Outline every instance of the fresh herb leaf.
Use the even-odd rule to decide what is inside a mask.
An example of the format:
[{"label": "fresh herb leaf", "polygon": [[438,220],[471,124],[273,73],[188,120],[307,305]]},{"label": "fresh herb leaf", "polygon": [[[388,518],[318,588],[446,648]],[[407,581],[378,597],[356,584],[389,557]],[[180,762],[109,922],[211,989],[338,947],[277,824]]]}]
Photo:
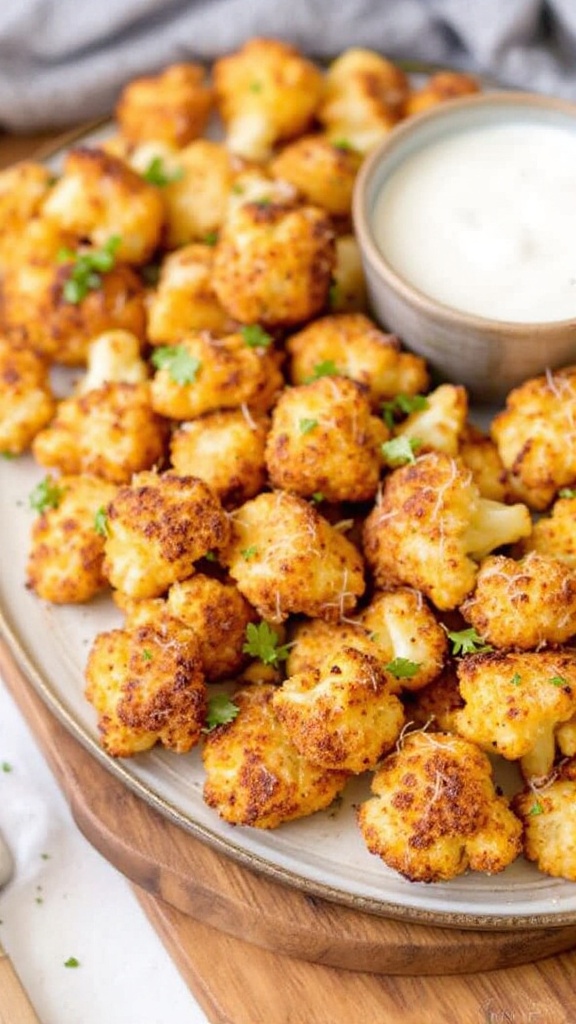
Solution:
[{"label": "fresh herb leaf", "polygon": [[381,444],[381,451],[389,465],[394,466],[399,466],[415,462],[415,454],[422,445],[422,441],[416,438],[409,438],[405,436],[399,436]]},{"label": "fresh herb leaf", "polygon": [[214,230],[209,232],[205,235],[203,240],[204,244],[212,247],[216,245],[218,241],[218,232]]},{"label": "fresh herb leaf", "polygon": [[521,681],[521,676],[517,671],[513,676],[510,681],[511,685],[517,686],[520,685]]},{"label": "fresh herb leaf", "polygon": [[249,623],[246,628],[246,641],[243,646],[243,652],[260,659],[263,663],[276,666],[282,660],[286,660],[289,650],[288,645],[278,647],[279,635],[266,621],[262,621],[257,625]]},{"label": "fresh herb leaf", "polygon": [[258,324],[251,324],[240,327],[240,333],[246,345],[252,348],[267,348],[272,342],[272,337]]},{"label": "fresh herb leaf", "polygon": [[97,511],[94,518],[94,530],[100,535],[104,537],[108,536],[108,518],[106,510],[104,506],[101,506]]},{"label": "fresh herb leaf", "polygon": [[530,816],[536,816],[541,815],[544,811],[543,806],[540,801],[536,801],[532,806],[527,813]]},{"label": "fresh herb leaf", "polygon": [[427,397],[419,394],[415,395],[409,395],[401,393],[396,396],[392,399],[381,403],[382,418],[390,430],[394,427],[398,414],[408,415],[416,411],[421,411],[429,407],[429,403]]},{"label": "fresh herb leaf", "polygon": [[64,488],[58,485],[52,476],[48,475],[34,488],[29,497],[30,508],[39,513],[42,513],[51,508],[57,508],[65,492]]},{"label": "fresh herb leaf", "polygon": [[324,496],[323,492],[319,491],[316,491],[311,495],[312,501],[318,504],[324,501]]},{"label": "fresh herb leaf", "polygon": [[145,648],[142,651],[142,656],[145,661],[152,661],[153,657],[152,653],[149,649]]},{"label": "fresh herb leaf", "polygon": [[207,560],[211,562],[216,562],[217,558],[215,552],[211,550],[210,550],[205,553],[203,557]]},{"label": "fresh herb leaf", "polygon": [[241,554],[243,558],[247,561],[251,560],[253,558],[257,555],[258,551],[257,546],[253,545],[241,550]]},{"label": "fresh herb leaf", "polygon": [[85,298],[89,291],[98,289],[102,282],[101,274],[106,273],[113,269],[116,263],[116,253],[121,241],[120,236],[111,236],[102,248],[83,252],[78,252],[64,248],[60,250],[57,257],[60,262],[72,261],[68,277],[64,284],[62,293],[64,300],[72,304],[78,304]]},{"label": "fresh herb leaf", "polygon": [[64,962],[64,966],[68,968],[76,968],[80,966],[80,962],[75,956],[71,956]]},{"label": "fresh herb leaf", "polygon": [[299,429],[301,434],[305,435],[309,433],[315,429],[318,425],[318,420],[309,418],[302,418],[299,422]]},{"label": "fresh herb leaf", "polygon": [[155,156],[150,161],[142,176],[144,180],[153,185],[159,187],[164,187],[169,184],[183,179],[184,169],[180,167],[168,171],[161,156]]},{"label": "fresh herb leaf", "polygon": [[181,345],[161,346],[152,353],[152,365],[159,370],[166,369],[174,382],[181,385],[193,384],[202,365],[200,360],[189,353],[185,347]]},{"label": "fresh herb leaf", "polygon": [[567,685],[567,681],[564,677],[558,676],[553,677],[548,680],[551,684],[559,688]]},{"label": "fresh herb leaf", "polygon": [[239,712],[239,707],[225,694],[219,694],[210,698],[208,702],[208,708],[206,718],[206,724],[202,731],[206,732],[210,732],[219,725],[228,723],[234,720]]},{"label": "fresh herb leaf", "polygon": [[481,638],[473,627],[465,630],[457,632],[448,631],[447,635],[452,644],[452,654],[456,656],[463,654],[479,653],[492,651],[493,649],[491,645],[485,643],[482,637]]},{"label": "fresh herb leaf", "polygon": [[10,773],[12,770],[12,765],[8,762],[4,761],[1,765],[2,771],[5,773]]},{"label": "fresh herb leaf", "polygon": [[389,662],[384,668],[397,679],[406,678],[413,678],[421,667],[421,663],[417,663],[403,657],[398,657]]},{"label": "fresh herb leaf", "polygon": [[576,498],[576,488],[570,488],[566,487],[559,490],[558,495],[560,498],[569,499]]},{"label": "fresh herb leaf", "polygon": [[333,360],[324,360],[314,366],[312,374],[306,379],[305,383],[309,383],[322,377],[327,376],[342,376],[341,372]]},{"label": "fresh herb leaf", "polygon": [[352,145],[348,139],[344,138],[332,140],[331,144],[333,148],[344,151],[352,151],[354,147]]}]

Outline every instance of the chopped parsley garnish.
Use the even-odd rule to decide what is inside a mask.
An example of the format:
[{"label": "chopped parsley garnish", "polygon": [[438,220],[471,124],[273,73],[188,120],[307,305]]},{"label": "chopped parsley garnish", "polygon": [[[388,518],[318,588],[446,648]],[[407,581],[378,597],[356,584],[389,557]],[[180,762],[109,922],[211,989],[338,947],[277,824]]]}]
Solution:
[{"label": "chopped parsley garnish", "polygon": [[9,451],[5,450],[0,453],[2,458],[9,461],[14,459],[17,457],[16,453]]},{"label": "chopped parsley garnish", "polygon": [[528,813],[529,816],[538,816],[544,812],[543,806],[540,801],[536,801],[529,810]]},{"label": "chopped parsley garnish", "polygon": [[350,151],[354,148],[350,142],[350,141],[345,138],[341,138],[332,141],[333,148],[343,151]]},{"label": "chopped parsley garnish", "polygon": [[278,646],[279,636],[266,621],[262,621],[257,625],[249,623],[246,628],[246,641],[243,646],[243,652],[259,659],[265,664],[277,666],[280,660],[286,660],[289,649],[287,645]]},{"label": "chopped parsley garnish", "polygon": [[258,552],[257,546],[253,545],[241,550],[241,554],[244,559],[248,561],[256,556]]},{"label": "chopped parsley garnish", "polygon": [[[389,662],[384,668],[397,679],[408,678],[413,678],[421,667],[421,663],[417,663],[403,657],[398,657]],[[374,634],[371,635],[371,639],[374,635]]]},{"label": "chopped parsley garnish", "polygon": [[570,488],[566,487],[559,490],[558,494],[560,498],[569,499],[576,498],[576,488]]},{"label": "chopped parsley garnish", "polygon": [[71,956],[64,962],[64,966],[68,968],[76,968],[80,966],[80,962],[75,956]]},{"label": "chopped parsley garnish", "polygon": [[152,355],[152,365],[159,370],[166,369],[174,382],[181,385],[193,384],[202,365],[200,360],[189,353],[185,347],[180,345],[173,346],[159,346]]},{"label": "chopped parsley garnish", "polygon": [[480,637],[474,627],[457,632],[448,631],[447,635],[452,644],[452,654],[456,656],[461,655],[476,653],[488,652],[493,650],[492,646],[485,643],[482,637]]},{"label": "chopped parsley garnish", "polygon": [[567,685],[567,681],[564,677],[559,676],[555,676],[549,679],[549,681],[551,684],[557,687],[562,687]]},{"label": "chopped parsley garnish", "polygon": [[240,333],[246,345],[252,348],[263,348],[267,347],[271,344],[272,340],[271,336],[258,324],[251,324],[240,327]]},{"label": "chopped parsley garnish", "polygon": [[5,773],[10,773],[12,770],[12,765],[8,762],[4,761],[1,765],[2,771]]},{"label": "chopped parsley garnish", "polygon": [[207,233],[204,237],[203,241],[205,245],[211,246],[215,246],[218,241],[218,231],[212,231]]},{"label": "chopped parsley garnish", "polygon": [[312,374],[306,379],[305,383],[309,383],[322,377],[327,376],[342,376],[341,372],[333,360],[324,360],[314,366]]},{"label": "chopped parsley garnish", "polygon": [[155,156],[151,160],[144,172],[142,174],[143,179],[152,185],[159,187],[164,187],[169,184],[181,180],[184,174],[183,168],[179,167],[168,171],[161,156]]},{"label": "chopped parsley garnish", "polygon": [[208,550],[203,557],[207,560],[211,562],[216,562],[217,558],[215,552],[211,550]]},{"label": "chopped parsley garnish", "polygon": [[396,420],[398,414],[408,415],[414,412],[426,409],[429,405],[428,399],[423,395],[419,394],[415,395],[399,394],[392,399],[384,402],[381,405],[382,416],[387,426],[391,429],[394,427]]},{"label": "chopped parsley garnish", "polygon": [[108,534],[108,518],[106,510],[104,506],[101,506],[95,514],[94,521],[94,530],[100,535],[106,537]]},{"label": "chopped parsley garnish", "polygon": [[210,732],[219,725],[226,724],[234,720],[239,712],[239,707],[225,694],[219,694],[209,698],[206,719],[206,724],[202,731],[206,732]]},{"label": "chopped parsley garnish", "polygon": [[513,676],[510,681],[511,685],[517,686],[520,685],[521,681],[521,676],[517,671]]},{"label": "chopped parsley garnish", "polygon": [[309,433],[315,429],[318,425],[318,420],[309,418],[302,418],[299,422],[299,429],[301,434],[305,435]]},{"label": "chopped parsley garnish", "polygon": [[152,661],[153,657],[152,653],[149,649],[145,648],[142,651],[142,656],[145,661]]},{"label": "chopped parsley garnish", "polygon": [[29,497],[30,508],[39,513],[42,513],[49,509],[58,507],[65,492],[65,489],[58,485],[52,476],[48,475],[34,488]]},{"label": "chopped parsley garnish", "polygon": [[382,453],[388,463],[392,466],[399,466],[415,462],[415,454],[423,443],[417,438],[409,438],[405,436],[400,436],[383,443],[381,446]]},{"label": "chopped parsley garnish", "polygon": [[321,503],[324,499],[324,494],[320,491],[315,491],[311,496],[313,502],[317,504]]},{"label": "chopped parsley garnish", "polygon": [[79,304],[91,290],[97,290],[102,282],[102,274],[108,272],[113,269],[116,263],[116,253],[121,241],[120,236],[111,236],[102,248],[84,252],[79,252],[65,248],[60,250],[58,257],[59,262],[65,262],[72,261],[68,278],[65,282],[62,293],[64,300],[72,304]]}]

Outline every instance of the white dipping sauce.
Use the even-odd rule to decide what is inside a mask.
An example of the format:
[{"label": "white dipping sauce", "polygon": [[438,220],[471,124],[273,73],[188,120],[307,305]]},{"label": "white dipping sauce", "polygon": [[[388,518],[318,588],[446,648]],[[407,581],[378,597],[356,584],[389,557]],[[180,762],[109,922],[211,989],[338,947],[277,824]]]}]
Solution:
[{"label": "white dipping sauce", "polygon": [[482,127],[451,134],[413,153],[392,172],[376,199],[373,217],[376,244],[392,268],[420,291],[455,309],[489,318],[520,322],[561,320],[576,317],[576,130],[543,124],[523,122]]}]

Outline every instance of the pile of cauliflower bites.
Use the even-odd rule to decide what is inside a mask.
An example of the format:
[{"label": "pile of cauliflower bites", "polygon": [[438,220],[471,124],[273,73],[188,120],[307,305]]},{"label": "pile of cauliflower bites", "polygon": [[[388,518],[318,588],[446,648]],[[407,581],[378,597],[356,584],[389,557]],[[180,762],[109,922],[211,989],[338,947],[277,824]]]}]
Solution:
[{"label": "pile of cauliflower bites", "polygon": [[[34,518],[26,583],[42,600],[56,604],[87,602],[108,589],[121,612],[123,626],[96,636],[86,663],[86,696],[96,713],[103,746],[113,757],[127,758],[160,744],[181,755],[201,746],[207,804],[231,824],[270,829],[330,806],[354,776],[371,772],[373,794],[356,812],[367,848],[411,881],[443,881],[467,871],[500,872],[523,853],[545,873],[576,880],[576,602],[576,367],[551,372],[516,389],[486,435],[470,423],[467,391],[455,385],[432,386],[426,365],[370,319],[349,210],[354,180],[364,156],[402,117],[478,87],[466,76],[442,72],[416,90],[401,70],[373,51],[348,50],[323,71],[281,41],[257,39],[214,63],[210,77],[196,64],[181,64],[126,86],[116,108],[116,133],[100,144],[70,150],[58,175],[31,161],[0,173],[0,451],[11,457],[29,450],[46,474],[31,495]],[[514,761],[522,781],[509,801],[492,777],[492,761]],[[52,391],[53,366],[76,368],[74,384],[63,399]],[[208,122],[220,122],[221,142],[205,136]]]}]

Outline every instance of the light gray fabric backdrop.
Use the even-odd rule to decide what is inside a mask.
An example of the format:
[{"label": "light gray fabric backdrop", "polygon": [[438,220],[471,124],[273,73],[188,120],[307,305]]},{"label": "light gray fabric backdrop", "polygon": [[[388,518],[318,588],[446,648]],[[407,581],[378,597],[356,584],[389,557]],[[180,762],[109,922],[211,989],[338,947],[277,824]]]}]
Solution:
[{"label": "light gray fabric backdrop", "polygon": [[494,76],[502,83],[576,98],[576,0],[407,0],[0,0],[0,126],[21,130],[61,126],[110,112],[122,84],[135,75],[157,69],[170,62],[194,58],[208,59],[238,46],[251,35],[277,36],[319,56],[330,56],[350,45],[370,46],[393,58],[412,58],[459,67]]}]

